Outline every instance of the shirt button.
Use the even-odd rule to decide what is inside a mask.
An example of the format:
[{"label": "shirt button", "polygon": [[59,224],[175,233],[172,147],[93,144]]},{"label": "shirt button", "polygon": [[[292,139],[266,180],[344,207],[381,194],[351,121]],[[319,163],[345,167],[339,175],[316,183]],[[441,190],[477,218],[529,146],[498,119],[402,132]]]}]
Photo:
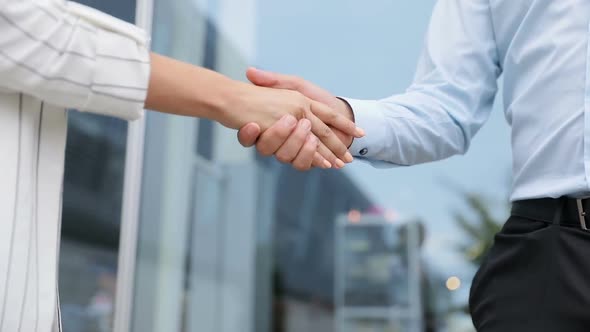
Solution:
[{"label": "shirt button", "polygon": [[365,156],[368,152],[368,149],[366,148],[364,148],[360,150],[359,153],[361,156]]}]

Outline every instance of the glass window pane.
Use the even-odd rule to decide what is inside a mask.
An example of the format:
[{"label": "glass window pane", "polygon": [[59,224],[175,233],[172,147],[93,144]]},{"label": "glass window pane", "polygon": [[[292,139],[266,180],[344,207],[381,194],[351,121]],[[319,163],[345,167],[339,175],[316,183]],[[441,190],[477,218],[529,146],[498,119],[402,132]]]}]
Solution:
[{"label": "glass window pane", "polygon": [[224,221],[222,219],[222,180],[196,169],[196,180],[194,184],[194,197],[190,200],[193,204],[192,216],[190,220],[188,246],[186,254],[187,260],[185,296],[186,300],[184,311],[185,315],[183,320],[185,325],[184,331],[196,331],[205,330],[218,331],[219,327],[216,317],[218,317],[220,303],[219,294],[222,290],[220,280],[222,276],[219,265],[222,258],[224,241],[223,236]]},{"label": "glass window pane", "polygon": [[344,305],[348,307],[373,307],[408,306],[408,288],[410,278],[406,246],[401,240],[401,236],[392,225],[349,225],[343,232],[343,246],[338,254],[343,255],[342,275],[344,286]]}]

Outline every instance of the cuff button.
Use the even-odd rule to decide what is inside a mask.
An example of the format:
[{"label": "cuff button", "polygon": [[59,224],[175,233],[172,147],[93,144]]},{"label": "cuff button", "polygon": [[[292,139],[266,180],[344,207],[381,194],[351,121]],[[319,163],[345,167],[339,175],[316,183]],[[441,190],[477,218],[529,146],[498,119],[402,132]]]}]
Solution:
[{"label": "cuff button", "polygon": [[364,148],[360,150],[359,153],[361,156],[365,156],[368,152],[368,149],[366,148]]}]

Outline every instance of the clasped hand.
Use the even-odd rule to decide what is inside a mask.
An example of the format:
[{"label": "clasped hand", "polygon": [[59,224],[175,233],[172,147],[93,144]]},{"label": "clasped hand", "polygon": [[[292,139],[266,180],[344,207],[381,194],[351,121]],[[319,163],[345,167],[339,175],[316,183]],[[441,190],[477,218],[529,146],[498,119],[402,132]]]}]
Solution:
[{"label": "clasped hand", "polygon": [[[251,146],[255,144],[258,151],[265,156],[275,155],[280,162],[292,164],[297,170],[308,170],[313,167],[326,168],[341,168],[354,159],[348,150],[353,138],[364,137],[364,131],[355,126],[352,111],[348,105],[325,90],[296,77],[266,72],[252,68],[247,71],[248,79],[258,87],[250,86],[255,89],[265,88],[262,93],[244,93],[244,97],[249,101],[241,104],[258,108],[245,110],[239,114],[248,115],[248,123],[242,126],[238,134],[239,142],[245,146]],[[237,124],[225,124],[235,128]],[[258,118],[253,118],[251,114],[257,114]],[[236,123],[244,123],[242,118]]]}]

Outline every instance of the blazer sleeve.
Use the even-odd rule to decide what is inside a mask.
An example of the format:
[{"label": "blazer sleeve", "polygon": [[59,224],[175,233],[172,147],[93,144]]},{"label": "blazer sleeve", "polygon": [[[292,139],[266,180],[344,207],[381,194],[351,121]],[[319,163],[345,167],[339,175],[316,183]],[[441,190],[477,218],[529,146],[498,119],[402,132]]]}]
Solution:
[{"label": "blazer sleeve", "polygon": [[0,0],[0,74],[0,90],[25,93],[55,105],[131,120],[142,116],[148,86],[150,70],[149,41],[144,31],[135,26],[96,10],[73,2],[61,2],[50,0]]}]

